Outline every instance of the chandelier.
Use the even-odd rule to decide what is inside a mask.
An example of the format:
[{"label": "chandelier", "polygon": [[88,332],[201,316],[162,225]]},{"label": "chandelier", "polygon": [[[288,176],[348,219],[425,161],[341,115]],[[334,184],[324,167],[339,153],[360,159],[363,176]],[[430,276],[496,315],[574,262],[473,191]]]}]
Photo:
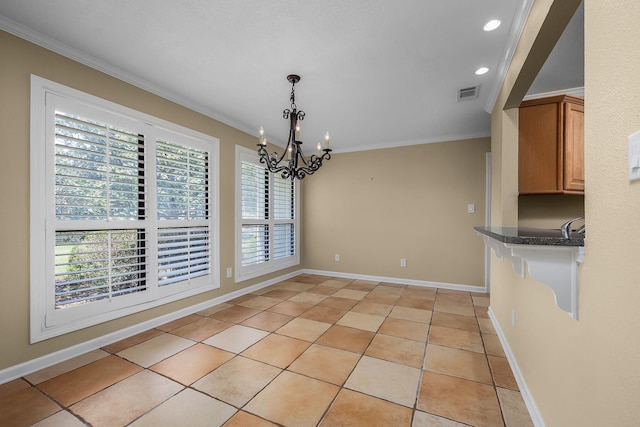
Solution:
[{"label": "chandelier", "polygon": [[269,154],[266,149],[267,140],[264,135],[264,129],[260,127],[260,134],[258,146],[258,151],[260,162],[266,164],[268,170],[273,173],[280,173],[282,178],[303,179],[306,175],[310,175],[317,171],[322,165],[323,160],[327,160],[331,159],[331,150],[329,147],[329,132],[325,134],[324,149],[320,143],[317,144],[317,154],[313,154],[309,157],[305,157],[301,147],[299,122],[303,120],[305,116],[305,112],[297,109],[295,102],[295,84],[300,81],[300,76],[292,74],[287,76],[287,79],[292,85],[290,98],[291,106],[283,111],[283,118],[290,120],[289,131],[289,136],[285,150],[280,156],[275,152]]}]

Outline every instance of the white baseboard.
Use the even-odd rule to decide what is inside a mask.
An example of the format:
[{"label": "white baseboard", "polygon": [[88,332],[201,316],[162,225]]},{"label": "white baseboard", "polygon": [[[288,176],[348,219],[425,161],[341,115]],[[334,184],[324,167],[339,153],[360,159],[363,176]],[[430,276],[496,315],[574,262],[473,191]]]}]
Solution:
[{"label": "white baseboard", "polygon": [[463,291],[484,293],[487,289],[483,286],[477,286],[457,284],[441,282],[426,281],[410,279],[376,276],[338,272],[306,269],[301,272],[308,274],[313,274],[337,277],[366,280],[384,282],[406,284],[434,288],[438,288]]},{"label": "white baseboard", "polygon": [[520,391],[533,423],[535,427],[546,427],[542,417],[528,388],[520,370],[514,355],[509,346],[505,336],[490,306],[488,312],[491,321],[496,331],[509,363],[512,370]]},{"label": "white baseboard", "polygon": [[297,271],[253,285],[189,307],[151,319],[123,329],[104,335],[58,351],[0,370],[0,385],[80,355],[100,348],[166,323],[222,303],[290,278],[302,273],[302,271]]}]

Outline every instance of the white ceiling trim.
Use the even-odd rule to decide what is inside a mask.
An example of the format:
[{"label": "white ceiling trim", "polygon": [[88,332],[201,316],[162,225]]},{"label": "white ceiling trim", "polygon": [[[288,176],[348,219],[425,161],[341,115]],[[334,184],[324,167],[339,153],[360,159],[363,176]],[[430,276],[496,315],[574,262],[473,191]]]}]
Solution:
[{"label": "white ceiling trim", "polygon": [[499,92],[503,85],[516,48],[519,41],[530,11],[533,4],[534,0],[524,0],[521,4],[515,15],[511,26],[504,53],[498,69],[496,83],[491,89],[485,108],[486,112],[491,113],[496,103]]},{"label": "white ceiling trim", "polygon": [[584,97],[584,86],[579,87],[567,89],[563,89],[559,90],[533,94],[529,94],[524,97],[523,100],[527,100],[543,98],[561,95],[568,95],[578,97]]},{"label": "white ceiling trim", "polygon": [[365,151],[381,149],[394,148],[407,146],[420,145],[443,142],[455,141],[490,137],[490,132],[482,132],[474,134],[460,134],[410,140],[376,144],[369,145],[364,148],[360,147],[357,149],[340,149],[332,150],[334,154]]}]

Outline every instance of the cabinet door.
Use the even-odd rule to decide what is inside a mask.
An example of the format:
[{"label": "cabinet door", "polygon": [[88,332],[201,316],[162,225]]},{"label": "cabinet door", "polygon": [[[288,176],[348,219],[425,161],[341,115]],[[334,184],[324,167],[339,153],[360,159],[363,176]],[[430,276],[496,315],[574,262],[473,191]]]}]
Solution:
[{"label": "cabinet door", "polygon": [[562,173],[560,137],[562,132],[559,123],[560,103],[549,103],[524,107],[519,110],[519,170],[519,194],[552,194],[562,193]]},{"label": "cabinet door", "polygon": [[584,106],[570,103],[565,103],[564,108],[565,117],[564,136],[564,191],[584,191]]}]

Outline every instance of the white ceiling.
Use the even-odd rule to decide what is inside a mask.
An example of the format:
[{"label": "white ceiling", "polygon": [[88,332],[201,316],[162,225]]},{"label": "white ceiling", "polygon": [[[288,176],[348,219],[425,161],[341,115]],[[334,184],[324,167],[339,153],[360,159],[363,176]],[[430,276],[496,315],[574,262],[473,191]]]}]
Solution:
[{"label": "white ceiling", "polygon": [[[296,89],[296,106],[306,112],[301,139],[313,148],[329,130],[334,151],[341,152],[490,135],[490,112],[507,63],[531,0],[255,0],[0,0],[0,28],[8,31],[255,135],[262,125],[270,141],[283,145],[289,131],[281,111],[289,106],[290,85],[285,78],[290,73],[302,75]],[[480,84],[478,99],[457,103],[458,89]],[[493,32],[483,32],[482,27],[489,19],[500,19],[503,25]],[[485,76],[476,76],[473,72],[482,65],[491,68]]]}]

